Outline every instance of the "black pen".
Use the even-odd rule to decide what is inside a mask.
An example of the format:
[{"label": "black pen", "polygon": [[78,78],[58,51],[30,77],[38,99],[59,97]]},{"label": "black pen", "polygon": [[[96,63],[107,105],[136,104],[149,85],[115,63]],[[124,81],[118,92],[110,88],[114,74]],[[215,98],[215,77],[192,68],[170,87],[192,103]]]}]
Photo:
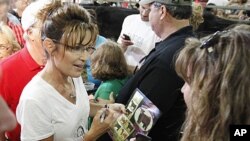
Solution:
[{"label": "black pen", "polygon": [[100,122],[102,123],[106,117],[106,111],[108,108],[107,104],[106,103],[104,107],[105,109],[101,115],[100,118]]}]

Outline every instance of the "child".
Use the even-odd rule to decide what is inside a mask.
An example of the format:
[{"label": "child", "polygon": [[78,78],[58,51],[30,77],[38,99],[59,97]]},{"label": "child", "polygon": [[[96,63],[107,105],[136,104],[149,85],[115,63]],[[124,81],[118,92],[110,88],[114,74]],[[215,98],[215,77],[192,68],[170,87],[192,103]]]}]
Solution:
[{"label": "child", "polygon": [[91,59],[92,65],[91,63],[92,73],[93,77],[102,81],[103,81],[97,90],[95,94],[95,99],[98,100],[98,99],[109,100],[109,95],[110,97],[111,92],[113,92],[114,99],[116,97],[120,90],[126,82],[128,78],[128,74],[129,74],[126,62],[122,51],[118,44],[110,40],[108,40],[108,41],[102,44],[101,45],[94,53],[91,57]]}]

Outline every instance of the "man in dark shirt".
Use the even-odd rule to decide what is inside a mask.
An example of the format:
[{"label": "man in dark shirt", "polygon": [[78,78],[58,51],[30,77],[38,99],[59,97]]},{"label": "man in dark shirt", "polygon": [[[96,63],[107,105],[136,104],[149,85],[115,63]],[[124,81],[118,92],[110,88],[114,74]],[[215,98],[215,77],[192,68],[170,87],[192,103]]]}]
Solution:
[{"label": "man in dark shirt", "polygon": [[192,28],[189,24],[189,19],[192,13],[191,4],[191,0],[181,0],[177,1],[171,0],[141,0],[139,4],[145,4],[149,3],[151,4],[150,8],[149,19],[153,31],[163,40],[155,45],[156,46],[149,54],[140,68],[125,85],[118,96],[115,102],[126,104],[135,89],[138,88],[162,111],[162,115],[152,129],[149,134],[153,141],[159,141],[163,140],[170,141],[178,140],[180,136],[180,129],[185,117],[185,111],[186,109],[182,94],[180,94],[180,89],[184,83],[177,75],[174,69],[174,57],[179,50],[183,47],[186,38],[193,36]]}]

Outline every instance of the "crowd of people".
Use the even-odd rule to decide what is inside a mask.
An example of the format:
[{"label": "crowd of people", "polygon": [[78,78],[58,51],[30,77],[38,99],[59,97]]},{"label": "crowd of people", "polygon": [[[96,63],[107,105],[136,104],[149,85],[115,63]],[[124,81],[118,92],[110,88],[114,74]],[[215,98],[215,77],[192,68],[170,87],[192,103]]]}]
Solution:
[{"label": "crowd of people", "polygon": [[222,18],[234,20],[240,20],[249,21],[250,17],[249,7],[250,5],[250,1],[248,0],[210,0],[207,2],[207,6],[221,6],[218,8],[211,8],[213,9],[213,13],[217,16]]},{"label": "crowd of people", "polygon": [[[61,141],[66,140],[89,141],[98,140],[108,141],[112,139],[106,134],[121,115],[127,112],[125,106],[129,101],[135,90],[139,89],[162,113],[148,134],[137,136],[130,140],[150,140],[159,141],[163,140],[174,141],[230,140],[229,125],[250,125],[249,97],[250,87],[250,49],[248,44],[250,40],[250,25],[242,24],[236,24],[202,37],[198,37],[196,31],[204,20],[202,16],[203,10],[201,4],[195,3],[192,8],[192,0],[179,1],[161,0],[139,0],[139,14],[130,15],[124,19],[119,39],[115,42],[99,34],[95,10],[88,10],[78,4],[57,0],[17,0],[12,3],[8,0],[0,0],[0,109],[0,140],[18,141],[22,140]],[[91,82],[95,84],[97,90],[90,94],[84,86],[84,82]],[[237,10],[230,13],[232,18],[239,18],[244,11]],[[244,5],[247,1],[238,1],[232,0],[222,5],[233,5],[237,3]],[[218,4],[211,0],[208,5]],[[9,10],[14,3],[15,9]]]}]

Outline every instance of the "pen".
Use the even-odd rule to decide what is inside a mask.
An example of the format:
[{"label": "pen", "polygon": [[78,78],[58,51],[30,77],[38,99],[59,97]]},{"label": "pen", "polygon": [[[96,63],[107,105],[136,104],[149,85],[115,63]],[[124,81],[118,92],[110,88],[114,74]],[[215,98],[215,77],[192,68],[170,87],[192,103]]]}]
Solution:
[{"label": "pen", "polygon": [[106,116],[106,111],[108,108],[107,104],[103,107],[105,107],[105,109],[101,115],[100,118],[100,119],[101,124],[104,120]]},{"label": "pen", "polygon": [[105,115],[106,110],[101,114],[100,119],[101,124],[104,120],[106,115],[106,113]]}]

